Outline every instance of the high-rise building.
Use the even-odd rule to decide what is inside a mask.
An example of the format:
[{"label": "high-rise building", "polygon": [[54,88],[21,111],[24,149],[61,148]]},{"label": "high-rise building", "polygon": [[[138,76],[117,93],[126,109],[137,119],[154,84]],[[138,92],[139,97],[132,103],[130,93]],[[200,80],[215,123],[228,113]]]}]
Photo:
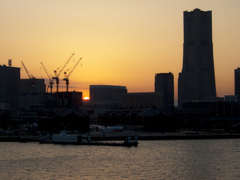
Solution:
[{"label": "high-rise building", "polygon": [[235,69],[234,73],[235,83],[234,81],[235,85],[235,95],[240,95],[240,68],[236,68],[238,69]]},{"label": "high-rise building", "polygon": [[172,112],[171,111],[174,106],[174,78],[173,73],[169,72],[170,73],[160,73],[155,75],[155,93],[161,93],[162,98],[161,103],[161,105],[162,109],[168,112]]},{"label": "high-rise building", "polygon": [[182,101],[187,100],[202,100],[216,97],[215,75],[214,70],[213,54],[212,31],[212,22],[211,11],[202,11],[199,9],[193,9],[195,10],[190,12],[184,11],[184,35],[183,58],[183,64],[182,71],[179,75],[178,84],[178,106],[181,107]]},{"label": "high-rise building", "polygon": [[0,65],[0,102],[1,102],[7,105],[4,106],[13,109],[17,109],[18,107],[18,98],[20,94],[20,68],[16,67],[11,67],[11,63],[10,62],[9,66],[4,65]]}]

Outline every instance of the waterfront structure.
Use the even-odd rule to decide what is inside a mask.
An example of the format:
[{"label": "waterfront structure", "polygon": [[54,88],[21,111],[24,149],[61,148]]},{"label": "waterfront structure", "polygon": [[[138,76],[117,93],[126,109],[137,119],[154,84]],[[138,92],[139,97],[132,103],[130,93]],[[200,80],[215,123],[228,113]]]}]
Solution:
[{"label": "waterfront structure", "polygon": [[234,76],[235,82],[234,80],[235,90],[235,95],[240,95],[240,68],[238,68],[234,70]]},{"label": "waterfront structure", "polygon": [[40,131],[51,131],[58,132],[62,130],[72,131],[83,132],[89,132],[90,130],[89,126],[90,122],[89,115],[83,112],[70,107],[57,107],[59,108],[54,108],[46,112],[46,114],[39,115],[38,122],[38,126]]},{"label": "waterfront structure", "polygon": [[162,102],[161,97],[162,99],[162,94],[158,93],[154,93],[150,92],[151,93],[131,93],[123,94],[122,97],[122,107],[125,108],[142,107],[150,107],[154,106],[160,109],[162,109]]},{"label": "waterfront structure", "polygon": [[43,79],[21,79],[20,82],[20,90],[21,94],[40,93],[46,93],[46,87],[45,80]]},{"label": "waterfront structure", "polygon": [[170,73],[160,73],[155,75],[155,93],[160,93],[162,97],[161,98],[161,105],[162,109],[166,111],[167,112],[171,112],[171,111],[174,106],[174,78],[173,73],[169,72]]},{"label": "waterfront structure", "polygon": [[178,106],[181,107],[184,100],[195,100],[214,99],[216,96],[215,75],[214,70],[213,54],[212,31],[212,22],[211,11],[202,11],[199,9],[193,9],[195,10],[190,12],[184,11],[184,35],[183,58],[183,64],[182,71],[179,75],[178,84]]},{"label": "waterfront structure", "polygon": [[214,117],[223,118],[227,119],[231,117],[240,117],[240,102],[238,97],[236,96],[225,96],[225,101],[224,98],[216,98],[216,100],[208,101],[203,100],[193,101],[186,101],[182,102],[182,108],[176,109],[175,110],[175,115],[187,117],[188,116],[193,116],[197,118],[202,117]]},{"label": "waterfront structure", "polygon": [[20,68],[11,66],[11,60],[9,60],[9,62],[8,66],[4,65],[0,65],[0,88],[0,102],[5,104],[4,107],[6,108],[17,109],[18,107],[18,98],[20,94]]},{"label": "waterfront structure", "polygon": [[125,128],[130,129],[140,130],[141,129],[147,131],[155,131],[159,132],[164,131],[176,131],[176,126],[177,126],[176,122],[176,117],[156,107],[134,107],[130,108],[115,108],[110,111],[108,111],[103,114],[99,116],[99,121],[98,123],[102,125],[108,125],[117,126],[121,125]]}]

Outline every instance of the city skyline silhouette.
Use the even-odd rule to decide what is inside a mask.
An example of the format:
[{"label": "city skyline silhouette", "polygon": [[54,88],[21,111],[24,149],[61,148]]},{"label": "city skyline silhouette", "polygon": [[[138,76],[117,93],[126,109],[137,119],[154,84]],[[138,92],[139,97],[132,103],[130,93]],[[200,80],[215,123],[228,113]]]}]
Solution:
[{"label": "city skyline silhouette", "polygon": [[[183,59],[183,12],[198,8],[204,11],[212,11],[212,26],[216,89],[217,96],[234,95],[234,71],[239,65],[238,60],[240,56],[237,49],[239,40],[238,34],[240,27],[238,21],[239,13],[237,8],[240,2],[236,1],[220,1],[216,3],[212,1],[182,1],[164,2],[155,0],[148,2],[132,0],[128,2],[96,1],[73,1],[69,2],[45,1],[38,2],[26,1],[22,2],[14,1],[0,1],[2,29],[0,46],[2,50],[0,64],[7,64],[7,59],[12,59],[12,67],[21,67],[21,60],[35,77],[48,79],[39,62],[43,62],[50,75],[54,75],[53,71],[66,60],[72,53],[76,54],[68,66],[72,65],[82,56],[82,66],[77,66],[70,78],[69,90],[83,91],[83,97],[89,96],[89,85],[119,85],[126,86],[129,92],[154,92],[154,74],[172,72],[174,76],[174,100],[178,99],[177,93],[178,74],[181,70]],[[60,91],[65,91],[66,87],[62,74],[59,85]],[[22,68],[21,73],[22,80],[29,78]],[[54,84],[53,91],[57,88]]]}]

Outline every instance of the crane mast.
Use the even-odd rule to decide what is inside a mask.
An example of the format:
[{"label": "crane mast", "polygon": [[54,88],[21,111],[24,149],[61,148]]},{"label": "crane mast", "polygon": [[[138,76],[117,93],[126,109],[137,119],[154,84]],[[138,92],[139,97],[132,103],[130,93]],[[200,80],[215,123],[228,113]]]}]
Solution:
[{"label": "crane mast", "polygon": [[56,96],[58,100],[58,90],[59,80],[59,76],[68,63],[71,59],[73,57],[74,53],[70,56],[70,57],[65,63],[64,65],[58,73],[57,74],[57,70],[54,71],[55,75],[56,76],[51,79],[56,79],[57,91],[57,95]]},{"label": "crane mast", "polygon": [[67,76],[67,72],[64,72],[65,76],[65,77],[66,78],[62,79],[66,81],[66,92],[68,92],[69,79],[68,79],[71,74],[76,67],[78,65],[82,58],[80,58],[76,63],[72,69],[68,74]]},{"label": "crane mast", "polygon": [[45,67],[41,61],[41,64],[47,75],[50,81],[49,83],[50,85],[49,86],[51,90],[51,94],[52,92],[52,85],[54,84],[52,79],[48,73]]}]

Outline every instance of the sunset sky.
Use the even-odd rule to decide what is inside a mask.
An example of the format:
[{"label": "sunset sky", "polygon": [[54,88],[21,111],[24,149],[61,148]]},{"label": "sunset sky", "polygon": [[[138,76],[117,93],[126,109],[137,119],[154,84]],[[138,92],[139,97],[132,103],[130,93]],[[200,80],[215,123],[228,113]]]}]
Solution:
[{"label": "sunset sky", "polygon": [[[234,69],[240,66],[240,0],[234,0],[121,0],[0,0],[0,22],[1,26],[0,41],[0,65],[7,64],[8,59],[12,59],[12,66],[21,68],[21,60],[33,76],[37,78],[48,78],[45,72],[41,67],[40,61],[44,64],[49,74],[54,75],[53,71],[61,65],[74,53],[75,54],[65,70],[72,66],[79,58],[83,58],[69,78],[70,83],[69,90],[83,91],[83,97],[89,96],[89,85],[117,85],[126,86],[129,92],[153,92],[155,73],[173,72],[174,76],[175,99],[177,99],[177,91],[178,75],[182,68],[183,52],[183,11],[191,11],[198,8],[204,11],[212,10],[213,48],[217,96],[234,95]],[[65,91],[65,84],[63,71],[60,76],[61,91]],[[22,67],[21,73],[21,78],[29,78]],[[53,89],[55,93],[56,89],[55,83]]]}]

